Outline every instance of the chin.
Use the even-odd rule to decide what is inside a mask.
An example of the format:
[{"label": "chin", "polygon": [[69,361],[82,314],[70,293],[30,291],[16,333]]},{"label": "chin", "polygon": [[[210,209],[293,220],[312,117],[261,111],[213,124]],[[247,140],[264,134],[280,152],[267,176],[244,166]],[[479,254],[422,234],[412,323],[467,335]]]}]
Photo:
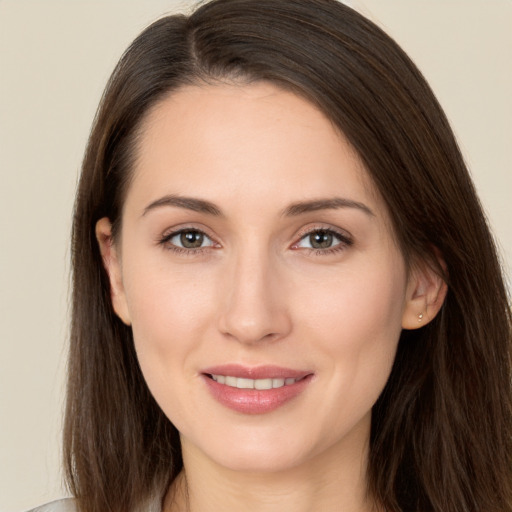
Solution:
[{"label": "chin", "polygon": [[281,448],[273,447],[260,447],[249,448],[243,447],[242,449],[225,451],[219,454],[212,454],[216,463],[232,471],[252,473],[272,473],[284,471],[292,469],[300,465],[303,461],[301,455],[295,450],[285,451]]},{"label": "chin", "polygon": [[[278,428],[250,429],[242,428],[224,432],[210,432],[209,438],[202,436],[198,438],[193,449],[203,453],[216,464],[232,471],[254,473],[268,473],[284,471],[297,467],[321,451],[322,447],[316,446],[311,437],[299,432],[291,436],[289,428],[276,427]],[[310,443],[304,440],[310,438]]]}]

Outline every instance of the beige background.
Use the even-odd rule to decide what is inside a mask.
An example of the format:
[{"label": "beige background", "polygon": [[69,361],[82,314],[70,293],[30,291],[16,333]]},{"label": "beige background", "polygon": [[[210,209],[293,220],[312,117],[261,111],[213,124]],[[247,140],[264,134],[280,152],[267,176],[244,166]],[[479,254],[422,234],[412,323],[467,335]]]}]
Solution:
[{"label": "beige background", "polygon": [[[140,30],[162,14],[177,8],[188,10],[192,2],[166,0],[84,1],[0,0],[0,512],[22,510],[65,494],[60,484],[59,449],[66,344],[70,215],[78,169],[94,112],[104,85],[120,54]],[[349,2],[374,19],[399,41],[427,76],[453,124],[506,260],[510,282],[512,259],[512,171],[511,167],[512,71],[512,0],[368,0]]]}]

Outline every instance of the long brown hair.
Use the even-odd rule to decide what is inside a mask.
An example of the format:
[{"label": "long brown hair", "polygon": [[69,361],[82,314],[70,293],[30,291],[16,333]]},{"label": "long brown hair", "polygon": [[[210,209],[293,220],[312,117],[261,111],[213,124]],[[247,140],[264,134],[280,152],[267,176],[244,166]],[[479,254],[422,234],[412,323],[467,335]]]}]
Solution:
[{"label": "long brown hair", "polygon": [[389,209],[397,238],[407,261],[419,259],[435,266],[441,254],[446,267],[438,269],[448,284],[448,294],[440,314],[424,328],[403,332],[390,378],[373,410],[368,473],[369,493],[387,509],[395,511],[490,512],[512,511],[512,425],[511,316],[495,246],[458,147],[444,113],[419,71],[395,42],[372,23],[336,0],[214,0],[203,5],[190,16],[172,15],[155,22],[136,39],[122,57],[106,87],[89,139],[76,199],[72,242],[73,286],[71,342],[64,447],[68,483],[83,512],[133,512],[155,493],[163,494],[183,467],[178,432],[157,406],[146,385],[138,365],[131,332],[112,312],[109,283],[95,238],[95,223],[106,215],[118,231],[141,122],[147,111],[166,95],[183,85],[219,81],[269,81],[309,99],[333,121],[356,149]]}]

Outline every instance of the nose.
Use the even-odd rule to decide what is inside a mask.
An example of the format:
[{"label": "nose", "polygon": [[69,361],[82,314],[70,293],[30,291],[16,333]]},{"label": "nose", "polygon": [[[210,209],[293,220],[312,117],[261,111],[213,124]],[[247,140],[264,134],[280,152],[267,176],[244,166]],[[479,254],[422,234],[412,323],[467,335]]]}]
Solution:
[{"label": "nose", "polygon": [[286,282],[277,262],[272,262],[270,257],[264,251],[248,250],[237,256],[235,263],[231,267],[227,277],[221,285],[222,290],[221,309],[219,317],[219,329],[224,335],[235,339],[241,343],[252,344],[264,341],[274,341],[285,337],[291,332],[292,326],[287,297]]}]

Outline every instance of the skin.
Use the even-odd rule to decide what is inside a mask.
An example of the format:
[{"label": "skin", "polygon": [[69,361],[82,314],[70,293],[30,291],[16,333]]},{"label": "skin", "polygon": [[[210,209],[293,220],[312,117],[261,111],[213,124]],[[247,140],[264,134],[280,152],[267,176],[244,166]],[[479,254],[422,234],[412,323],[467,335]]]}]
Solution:
[{"label": "skin", "polygon": [[[265,83],[246,85],[210,85],[182,88],[159,103],[145,118],[132,181],[123,207],[121,237],[113,242],[108,218],[99,220],[96,233],[111,282],[114,309],[121,319],[132,327],[139,361],[150,390],[166,415],[181,433],[185,469],[166,495],[165,509],[199,511],[375,511],[365,492],[371,409],[389,377],[401,329],[421,327],[437,314],[446,291],[443,282],[424,264],[409,272],[395,240],[386,208],[354,150],[319,110],[299,97]],[[234,362],[249,366],[272,364],[314,373],[303,393],[270,413],[250,415],[234,411],[217,402],[208,391],[200,371],[209,366]],[[214,204],[220,215],[162,203],[161,198],[169,196],[201,199]],[[352,201],[347,205],[285,214],[293,203],[337,198]],[[176,247],[182,238],[171,234],[185,228],[199,230],[207,235],[200,251]],[[311,248],[310,230],[332,230],[331,247]]]}]

